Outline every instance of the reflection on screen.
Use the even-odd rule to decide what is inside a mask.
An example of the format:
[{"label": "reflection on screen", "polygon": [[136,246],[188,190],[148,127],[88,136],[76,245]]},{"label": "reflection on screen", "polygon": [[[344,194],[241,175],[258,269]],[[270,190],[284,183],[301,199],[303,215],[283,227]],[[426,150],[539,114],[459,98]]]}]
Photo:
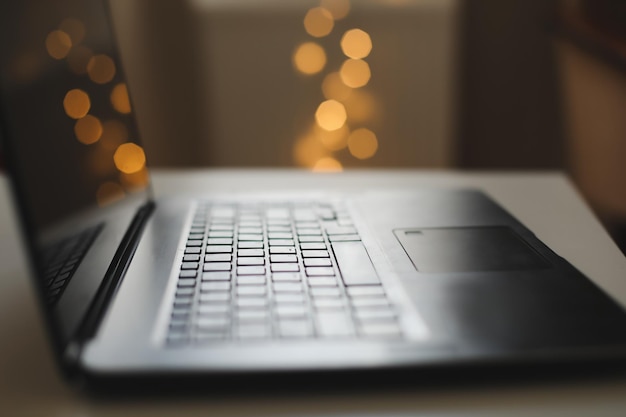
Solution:
[{"label": "reflection on screen", "polygon": [[131,118],[131,104],[116,52],[109,32],[103,7],[100,1],[65,0],[61,1],[23,0],[8,2],[2,5],[2,72],[5,106],[4,122],[16,154],[24,160],[18,162],[20,179],[29,191],[28,198],[34,223],[41,228],[63,220],[70,214],[94,205],[105,206],[146,187],[148,180],[144,151],[136,142],[137,134]]}]

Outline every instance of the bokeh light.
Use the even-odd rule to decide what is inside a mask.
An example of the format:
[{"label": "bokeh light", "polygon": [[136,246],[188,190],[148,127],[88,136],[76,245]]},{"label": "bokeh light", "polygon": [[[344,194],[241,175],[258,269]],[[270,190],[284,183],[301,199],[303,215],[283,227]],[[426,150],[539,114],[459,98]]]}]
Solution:
[{"label": "bokeh light", "polygon": [[69,35],[65,32],[61,30],[54,30],[48,34],[45,41],[46,49],[49,55],[53,58],[58,60],[62,59],[66,57],[70,51],[72,47],[72,41]]},{"label": "bokeh light", "polygon": [[105,84],[109,82],[114,78],[116,71],[116,67],[114,61],[108,56],[103,54],[92,56],[92,58],[88,61],[87,70],[90,79],[97,84]]},{"label": "bokeh light", "polygon": [[338,72],[332,72],[327,75],[324,79],[322,83],[322,90],[323,94],[326,99],[333,99],[338,101],[342,101],[348,98],[353,90],[353,89],[344,84]]},{"label": "bokeh light", "polygon": [[300,166],[312,168],[318,160],[328,155],[328,152],[322,145],[315,135],[311,132],[298,139],[295,144],[293,150],[293,156],[297,165]]},{"label": "bokeh light", "polygon": [[339,20],[345,18],[349,14],[351,6],[349,0],[321,0],[321,6],[330,12],[335,20]]},{"label": "bokeh light", "polygon": [[370,158],[376,154],[378,147],[378,141],[376,136],[370,129],[360,128],[351,133],[348,139],[348,147],[351,154],[358,159],[366,159]]},{"label": "bokeh light", "polygon": [[369,66],[365,61],[358,59],[347,59],[342,65],[339,73],[342,80],[347,86],[354,88],[359,88],[367,85],[371,77],[371,72]]},{"label": "bokeh light", "polygon": [[343,104],[333,99],[322,102],[319,106],[315,114],[316,121],[320,127],[326,130],[331,131],[339,129],[345,124],[347,117],[346,110]]},{"label": "bokeh light", "polygon": [[308,42],[298,46],[294,53],[293,60],[296,69],[302,73],[308,75],[319,73],[325,66],[327,61],[325,50],[318,44],[313,42]]},{"label": "bokeh light", "polygon": [[306,14],[304,20],[304,26],[307,33],[314,37],[320,38],[328,35],[332,30],[334,26],[334,20],[332,14],[327,10],[321,7],[316,7],[309,10]]},{"label": "bokeh light", "polygon": [[74,128],[75,135],[79,142],[88,145],[95,143],[101,138],[103,131],[102,123],[100,121],[97,117],[90,115],[86,115],[86,116],[78,120],[77,121]]},{"label": "bokeh light", "polygon": [[66,114],[70,117],[74,119],[79,119],[85,116],[90,111],[91,103],[88,94],[82,90],[78,89],[73,89],[67,92],[64,98],[63,104]]},{"label": "bokeh light", "polygon": [[351,29],[344,34],[341,40],[341,47],[344,54],[350,58],[357,59],[361,59],[367,57],[370,53],[372,49],[372,43],[369,34],[360,29]]},{"label": "bokeh light", "polygon": [[114,162],[117,169],[123,173],[130,174],[136,173],[145,167],[146,160],[144,151],[141,147],[133,143],[126,143],[119,146],[115,152],[114,157]]},{"label": "bokeh light", "polygon": [[120,113],[124,114],[128,114],[131,112],[131,108],[129,96],[127,87],[125,83],[120,83],[115,86],[112,91],[110,97],[111,102],[114,109]]},{"label": "bokeh light", "polygon": [[313,172],[342,172],[343,168],[340,162],[334,158],[330,157],[325,157],[318,160],[313,167]]}]

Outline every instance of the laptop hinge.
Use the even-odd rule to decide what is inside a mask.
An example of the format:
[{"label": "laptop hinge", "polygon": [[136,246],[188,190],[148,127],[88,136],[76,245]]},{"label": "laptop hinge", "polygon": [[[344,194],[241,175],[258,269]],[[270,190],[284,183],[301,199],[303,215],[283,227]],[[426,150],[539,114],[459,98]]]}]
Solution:
[{"label": "laptop hinge", "polygon": [[68,344],[63,356],[68,365],[77,364],[83,343],[94,336],[108,307],[122,280],[138,245],[144,227],[155,206],[154,202],[150,201],[138,210],[130,225],[92,302],[76,334]]}]

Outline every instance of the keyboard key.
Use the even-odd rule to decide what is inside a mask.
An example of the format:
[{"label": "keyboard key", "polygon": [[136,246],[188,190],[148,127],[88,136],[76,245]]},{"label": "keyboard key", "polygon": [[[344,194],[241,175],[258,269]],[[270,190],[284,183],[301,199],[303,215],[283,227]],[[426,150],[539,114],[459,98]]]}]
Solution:
[{"label": "keyboard key", "polygon": [[233,243],[233,239],[231,238],[208,238],[207,240],[207,244],[210,245],[232,245]]},{"label": "keyboard key", "polygon": [[302,257],[305,258],[327,258],[330,256],[328,251],[326,250],[302,250]]},{"label": "keyboard key", "polygon": [[275,293],[274,296],[274,300],[276,304],[303,304],[305,301],[305,296],[301,293]]},{"label": "keyboard key", "polygon": [[270,254],[296,254],[296,248],[292,246],[273,246],[275,247],[270,247]]},{"label": "keyboard key", "polygon": [[242,242],[245,241],[263,241],[263,235],[261,234],[241,234],[241,232],[238,236],[238,241]]},{"label": "keyboard key", "polygon": [[378,308],[376,307],[385,308],[390,306],[389,301],[384,297],[371,297],[369,298],[352,298],[351,301],[352,306],[356,308]]},{"label": "keyboard key", "polygon": [[232,247],[227,245],[208,245],[206,249],[207,254],[220,253],[232,253]]},{"label": "keyboard key", "polygon": [[269,242],[269,246],[295,246],[295,243],[293,239],[270,239]]},{"label": "keyboard key", "polygon": [[294,254],[274,254],[270,255],[270,262],[273,263],[294,263],[298,262],[298,257]]},{"label": "keyboard key", "polygon": [[226,281],[222,282],[202,282],[200,288],[202,292],[221,291],[229,291],[231,286],[230,282]]},{"label": "keyboard key", "polygon": [[192,287],[196,285],[196,280],[194,279],[179,279],[177,285],[179,287]]},{"label": "keyboard key", "polygon": [[265,276],[239,276],[237,279],[237,284],[240,285],[264,285],[266,281],[266,280]]},{"label": "keyboard key", "polygon": [[208,227],[211,232],[216,231],[232,231],[234,228],[235,227],[231,224],[212,224]]},{"label": "keyboard key", "polygon": [[297,282],[301,281],[301,277],[299,273],[293,273],[286,272],[282,273],[273,273],[272,276],[272,280],[275,282]]},{"label": "keyboard key", "polygon": [[343,281],[346,286],[356,286],[363,285],[380,284],[380,281],[367,252],[363,244],[359,242],[344,242],[340,243],[333,243],[332,246]]},{"label": "keyboard key", "polygon": [[192,287],[180,287],[182,288],[177,288],[176,293],[176,297],[183,296],[191,296],[195,293],[195,289]]},{"label": "keyboard key", "polygon": [[357,242],[361,240],[359,235],[336,235],[334,236],[329,236],[329,241],[330,239],[331,243],[338,242],[353,242],[351,241]]},{"label": "keyboard key", "polygon": [[243,309],[266,309],[268,304],[267,298],[261,297],[244,297],[242,298],[237,298],[236,303],[237,307]]},{"label": "keyboard key", "polygon": [[236,272],[237,270],[237,275],[265,275],[265,267],[263,266],[238,266]]},{"label": "keyboard key", "polygon": [[232,238],[233,236],[233,231],[231,230],[221,230],[217,231],[213,230],[208,233],[208,237],[211,238]]},{"label": "keyboard key", "polygon": [[380,308],[376,309],[355,309],[355,315],[357,319],[364,322],[367,321],[393,321],[397,318],[397,313],[393,309],[387,308]]},{"label": "keyboard key", "polygon": [[231,296],[230,292],[225,291],[223,292],[217,292],[201,293],[199,297],[199,301],[202,305],[202,303],[207,303],[211,304],[216,303],[229,303]]},{"label": "keyboard key", "polygon": [[298,293],[302,292],[302,286],[300,283],[282,282],[275,282],[273,285],[274,292],[279,293],[279,292],[283,293],[285,292],[294,293]]},{"label": "keyboard key", "polygon": [[265,263],[265,258],[261,257],[245,257],[237,259],[237,264],[240,266],[251,266],[264,265]]},{"label": "keyboard key", "polygon": [[207,262],[230,262],[232,259],[232,254],[230,253],[217,253],[213,254],[209,254],[205,255],[205,257],[204,261]]},{"label": "keyboard key", "polygon": [[239,235],[262,235],[263,231],[262,227],[240,227],[239,231]]},{"label": "keyboard key", "polygon": [[323,236],[312,236],[302,235],[298,237],[299,242],[303,243],[304,242],[324,242]]},{"label": "keyboard key", "polygon": [[202,251],[203,250],[199,247],[187,247],[185,250],[185,254],[200,254]]},{"label": "keyboard key", "polygon": [[300,244],[300,248],[304,251],[305,250],[324,250],[327,248],[325,243],[321,242],[306,242]]},{"label": "keyboard key", "polygon": [[332,266],[332,264],[329,258],[306,258],[305,257],[304,262],[305,267],[320,266],[324,266],[328,267]]},{"label": "keyboard key", "polygon": [[264,245],[264,243],[263,242],[255,241],[245,241],[241,242],[238,242],[237,246],[239,250],[240,249],[263,249]]},{"label": "keyboard key", "polygon": [[306,268],[305,269],[306,275],[311,277],[324,276],[334,276],[335,272],[333,268],[331,267],[308,267]]},{"label": "keyboard key", "polygon": [[298,229],[303,228],[319,228],[319,223],[318,225],[317,221],[296,221],[296,226]]},{"label": "keyboard key", "polygon": [[353,227],[331,226],[327,227],[326,228],[326,232],[329,236],[336,235],[354,235],[358,234],[356,229]]},{"label": "keyboard key", "polygon": [[338,298],[313,298],[313,306],[317,309],[344,309],[344,303],[342,299]]},{"label": "keyboard key", "polygon": [[291,227],[289,226],[283,226],[273,225],[269,225],[267,228],[268,232],[271,233],[277,232],[280,233],[291,232]]},{"label": "keyboard key", "polygon": [[314,297],[328,297],[339,298],[341,295],[339,288],[335,287],[313,287],[309,289],[309,293]]},{"label": "keyboard key", "polygon": [[184,270],[197,270],[199,266],[200,265],[196,262],[183,262],[181,266],[181,269]]},{"label": "keyboard key", "polygon": [[203,269],[205,271],[227,271],[231,270],[231,263],[229,262],[212,262],[208,263],[205,263]]},{"label": "keyboard key", "polygon": [[274,272],[298,272],[299,270],[299,266],[298,264],[290,263],[273,263],[275,264],[271,264],[271,271]]},{"label": "keyboard key", "polygon": [[237,252],[238,257],[260,257],[264,256],[264,252],[263,249],[239,249]]},{"label": "keyboard key", "polygon": [[197,317],[195,321],[195,325],[199,330],[210,329],[224,329],[230,326],[230,320],[228,316],[224,315],[222,316],[203,316]]},{"label": "keyboard key", "polygon": [[197,274],[197,271],[193,270],[184,270],[180,272],[179,277],[180,278],[196,278]]},{"label": "keyboard key", "polygon": [[291,232],[271,232],[269,233],[268,234],[268,238],[271,239],[293,239],[293,236]]},{"label": "keyboard key", "polygon": [[321,229],[317,228],[318,229],[297,229],[297,235],[300,236],[319,236],[323,235]]},{"label": "keyboard key", "polygon": [[237,294],[240,296],[265,296],[266,292],[266,287],[264,286],[238,286],[236,290]]},{"label": "keyboard key", "polygon": [[183,258],[183,262],[199,262],[200,260],[200,255],[199,255],[193,254],[195,255],[184,255]]},{"label": "keyboard key", "polygon": [[188,240],[186,246],[189,247],[201,247],[202,245],[202,240]]},{"label": "keyboard key", "polygon": [[213,315],[224,316],[228,314],[230,310],[230,306],[226,304],[200,304],[197,308],[197,313],[200,315]]},{"label": "keyboard key", "polygon": [[230,271],[212,271],[210,272],[204,272],[202,275],[202,280],[205,281],[228,281],[231,279],[231,275]]},{"label": "keyboard key", "polygon": [[312,287],[336,287],[338,284],[336,279],[334,278],[320,277],[311,277],[308,281],[308,285]]}]

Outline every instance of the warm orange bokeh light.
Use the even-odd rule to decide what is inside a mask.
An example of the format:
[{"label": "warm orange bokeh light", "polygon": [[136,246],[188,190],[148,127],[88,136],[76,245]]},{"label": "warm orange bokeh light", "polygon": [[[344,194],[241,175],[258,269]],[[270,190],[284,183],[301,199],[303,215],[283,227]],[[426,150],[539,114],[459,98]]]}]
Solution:
[{"label": "warm orange bokeh light", "polygon": [[308,75],[316,74],[322,70],[326,64],[327,59],[325,51],[319,44],[312,42],[307,42],[299,46],[294,53],[293,60],[296,69],[302,73]]},{"label": "warm orange bokeh light", "polygon": [[72,41],[70,36],[65,32],[61,30],[54,30],[48,34],[45,43],[48,54],[52,57],[58,60],[62,59],[66,57],[70,51],[72,47]]},{"label": "warm orange bokeh light", "polygon": [[90,111],[91,103],[88,94],[82,90],[78,89],[74,89],[67,92],[63,102],[63,104],[66,114],[70,117],[74,119],[79,119],[85,116]]},{"label": "warm orange bokeh light", "polygon": [[350,10],[350,0],[321,0],[321,6],[329,11],[335,20],[339,20],[345,18],[348,14]]},{"label": "warm orange bokeh light", "polygon": [[131,112],[131,108],[129,96],[127,87],[125,83],[120,83],[115,86],[112,91],[110,97],[111,102],[114,109],[120,113],[124,114],[128,114]]},{"label": "warm orange bokeh light", "polygon": [[312,168],[317,161],[327,155],[328,153],[317,139],[315,135],[310,133],[298,139],[295,144],[293,150],[293,156],[297,165],[300,166]]},{"label": "warm orange bokeh light", "polygon": [[335,100],[327,100],[320,104],[315,114],[315,117],[318,125],[322,128],[329,131],[340,129],[345,124],[347,117],[346,111],[344,105]]},{"label": "warm orange bokeh light", "polygon": [[99,206],[104,206],[112,203],[119,200],[124,197],[124,191],[121,185],[114,182],[109,181],[101,184],[97,191],[96,195],[96,199]]},{"label": "warm orange bokeh light", "polygon": [[93,56],[89,61],[87,67],[87,71],[89,76],[92,81],[98,84],[105,84],[109,82],[114,78],[116,71],[116,67],[114,61],[107,55],[102,54]]},{"label": "warm orange bokeh light", "polygon": [[321,7],[316,7],[309,10],[305,16],[304,21],[304,26],[307,33],[314,37],[320,38],[329,34],[332,30],[334,26],[334,22],[332,14],[327,10]]},{"label": "warm orange bokeh light", "polygon": [[130,174],[136,173],[145,167],[145,153],[141,147],[132,143],[126,143],[119,146],[115,152],[114,157],[114,162],[117,169],[123,173]]},{"label": "warm orange bokeh light", "polygon": [[361,59],[367,57],[370,53],[372,49],[372,43],[369,34],[359,28],[346,31],[341,40],[341,47],[344,54],[350,58],[357,59]]},{"label": "warm orange bokeh light", "polygon": [[78,75],[82,75],[87,73],[87,66],[90,60],[93,56],[93,52],[88,48],[80,45],[72,49],[67,57],[68,65],[71,71]]},{"label": "warm orange bokeh light", "polygon": [[326,99],[333,99],[338,101],[342,101],[348,98],[353,90],[349,87],[344,84],[338,72],[332,72],[325,77],[322,83],[322,91]]},{"label": "warm orange bokeh light", "polygon": [[355,130],[351,133],[348,139],[348,147],[351,154],[358,159],[368,159],[376,154],[378,147],[378,141],[376,135],[371,131],[364,128]]},{"label": "warm orange bokeh light", "polygon": [[348,86],[354,88],[358,88],[367,85],[371,77],[371,72],[369,66],[365,61],[358,59],[347,59],[342,65],[340,72],[340,76],[343,82]]},{"label": "warm orange bokeh light", "polygon": [[340,162],[335,159],[331,157],[325,157],[318,160],[313,167],[313,172],[342,172],[343,168]]},{"label": "warm orange bokeh light", "polygon": [[72,43],[75,45],[79,44],[84,39],[85,35],[85,25],[80,21],[76,19],[72,18],[67,18],[60,24],[59,28],[64,32],[68,34],[71,39]]},{"label": "warm orange bokeh light", "polygon": [[88,145],[95,143],[101,138],[103,132],[103,128],[101,123],[99,119],[91,115],[86,115],[86,116],[78,120],[77,121],[74,128],[75,134],[79,142]]}]

